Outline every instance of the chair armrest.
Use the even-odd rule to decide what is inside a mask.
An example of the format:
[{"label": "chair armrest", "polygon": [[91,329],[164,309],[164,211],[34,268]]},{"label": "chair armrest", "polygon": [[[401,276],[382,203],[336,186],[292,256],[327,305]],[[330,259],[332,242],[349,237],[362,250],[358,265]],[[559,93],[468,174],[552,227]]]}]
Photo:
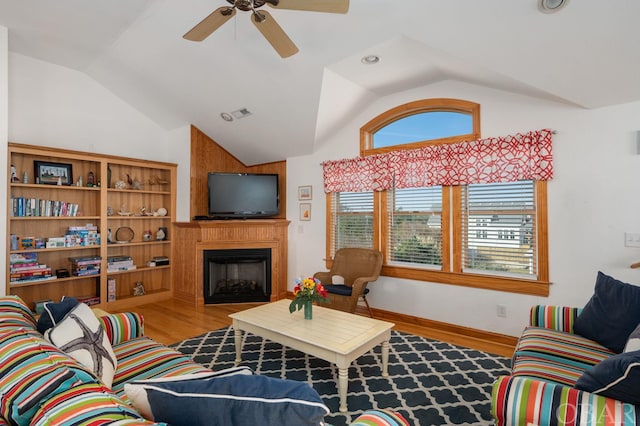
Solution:
[{"label": "chair armrest", "polygon": [[372,276],[368,277],[362,277],[355,279],[352,285],[352,294],[357,294],[358,296],[362,294],[366,285],[370,282],[377,280],[378,276]]},{"label": "chair armrest", "polygon": [[115,313],[98,317],[112,345],[118,344],[144,335],[144,320],[142,315],[137,313]]},{"label": "chair armrest", "polygon": [[332,279],[331,274],[328,270],[327,272],[318,272],[313,275],[313,277],[318,279],[323,285],[327,285],[332,284]]},{"label": "chair armrest", "polygon": [[536,327],[542,327],[569,333],[573,333],[573,327],[575,320],[582,310],[582,308],[546,305],[534,305],[530,311],[530,325]]},{"label": "chair armrest", "polygon": [[500,376],[493,385],[491,403],[491,414],[494,418],[497,426],[518,426],[532,424],[541,426],[552,425],[578,425],[585,426],[609,424],[615,420],[615,424],[634,425],[640,422],[640,410],[634,405],[562,385],[525,377]]}]

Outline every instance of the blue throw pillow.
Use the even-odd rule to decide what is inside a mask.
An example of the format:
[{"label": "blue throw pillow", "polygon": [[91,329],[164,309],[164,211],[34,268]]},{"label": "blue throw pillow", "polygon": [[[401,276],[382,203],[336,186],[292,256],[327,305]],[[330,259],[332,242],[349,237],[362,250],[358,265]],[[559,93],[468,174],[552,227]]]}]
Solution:
[{"label": "blue throw pillow", "polygon": [[53,327],[65,318],[68,313],[79,304],[78,300],[72,297],[63,297],[59,303],[47,302],[44,305],[43,311],[38,320],[37,329],[42,335],[49,329]]},{"label": "blue throw pillow", "polygon": [[622,352],[630,334],[640,322],[640,287],[619,281],[601,272],[598,272],[594,293],[574,323],[574,329],[576,333],[595,341],[617,353]]},{"label": "blue throw pillow", "polygon": [[257,375],[205,373],[190,375],[184,380],[179,377],[132,382],[125,385],[125,392],[136,408],[149,420],[168,423],[173,426],[240,425],[266,424],[300,426],[319,426],[329,411],[316,391],[306,383]]},{"label": "blue throw pillow", "polygon": [[640,404],[640,394],[637,389],[640,389],[640,351],[634,351],[615,355],[602,361],[591,368],[585,371],[575,384],[575,388],[615,399],[624,402],[636,405]]}]

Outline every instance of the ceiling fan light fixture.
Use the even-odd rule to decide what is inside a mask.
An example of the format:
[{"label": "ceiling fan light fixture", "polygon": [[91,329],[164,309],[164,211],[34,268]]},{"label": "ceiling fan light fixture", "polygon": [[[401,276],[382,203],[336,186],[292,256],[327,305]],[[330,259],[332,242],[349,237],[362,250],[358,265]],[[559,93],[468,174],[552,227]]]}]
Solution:
[{"label": "ceiling fan light fixture", "polygon": [[220,117],[225,121],[230,122],[234,119],[229,113],[224,112],[220,114]]},{"label": "ceiling fan light fixture", "polygon": [[540,12],[547,13],[553,13],[557,12],[563,8],[568,4],[569,0],[538,0],[538,8]]},{"label": "ceiling fan light fixture", "polygon": [[377,55],[375,55],[371,54],[373,55],[368,55],[363,57],[361,60],[362,63],[366,65],[370,65],[378,63],[380,61],[380,57]]}]

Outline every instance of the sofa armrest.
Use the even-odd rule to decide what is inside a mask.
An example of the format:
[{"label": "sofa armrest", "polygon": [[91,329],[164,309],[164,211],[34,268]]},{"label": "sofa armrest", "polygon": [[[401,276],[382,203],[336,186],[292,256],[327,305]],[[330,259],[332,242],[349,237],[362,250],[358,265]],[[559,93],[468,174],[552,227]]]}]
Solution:
[{"label": "sofa armrest", "polygon": [[542,327],[569,333],[573,333],[573,327],[575,320],[582,310],[582,308],[546,305],[534,305],[530,311],[530,325],[536,327]]},{"label": "sofa armrest", "polygon": [[493,385],[491,404],[491,413],[497,426],[511,425],[516,426],[531,424],[542,426],[549,425],[579,425],[584,426],[614,424],[635,425],[640,424],[640,407],[563,385],[525,377],[500,376]]},{"label": "sofa armrest", "polygon": [[106,332],[112,345],[118,344],[144,335],[144,320],[141,314],[127,312],[129,313],[116,313],[98,317],[99,320]]}]

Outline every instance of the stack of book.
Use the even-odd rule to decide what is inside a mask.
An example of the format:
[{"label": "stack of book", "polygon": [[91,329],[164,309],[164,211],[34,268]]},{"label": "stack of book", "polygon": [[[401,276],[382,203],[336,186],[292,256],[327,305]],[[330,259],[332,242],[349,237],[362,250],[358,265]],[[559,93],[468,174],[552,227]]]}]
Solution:
[{"label": "stack of book", "polygon": [[65,236],[64,245],[65,247],[84,246],[100,245],[100,234],[96,225],[91,224],[87,224],[83,226],[69,226]]},{"label": "stack of book", "polygon": [[47,200],[34,198],[16,197],[11,197],[11,208],[10,215],[15,217],[34,216],[77,216],[79,207],[77,203],[69,203],[64,201],[54,200]]},{"label": "stack of book", "polygon": [[52,269],[44,264],[39,264],[37,260],[37,254],[33,252],[28,252],[24,253],[10,253],[10,282],[17,284],[29,282],[54,279],[56,278],[52,273]]},{"label": "stack of book", "polygon": [[135,265],[131,256],[109,256],[107,259],[107,272],[115,272],[122,271],[135,270],[137,265]]},{"label": "stack of book", "polygon": [[84,257],[70,257],[69,259],[71,263],[71,271],[72,275],[79,276],[100,275],[101,256],[86,256]]}]

